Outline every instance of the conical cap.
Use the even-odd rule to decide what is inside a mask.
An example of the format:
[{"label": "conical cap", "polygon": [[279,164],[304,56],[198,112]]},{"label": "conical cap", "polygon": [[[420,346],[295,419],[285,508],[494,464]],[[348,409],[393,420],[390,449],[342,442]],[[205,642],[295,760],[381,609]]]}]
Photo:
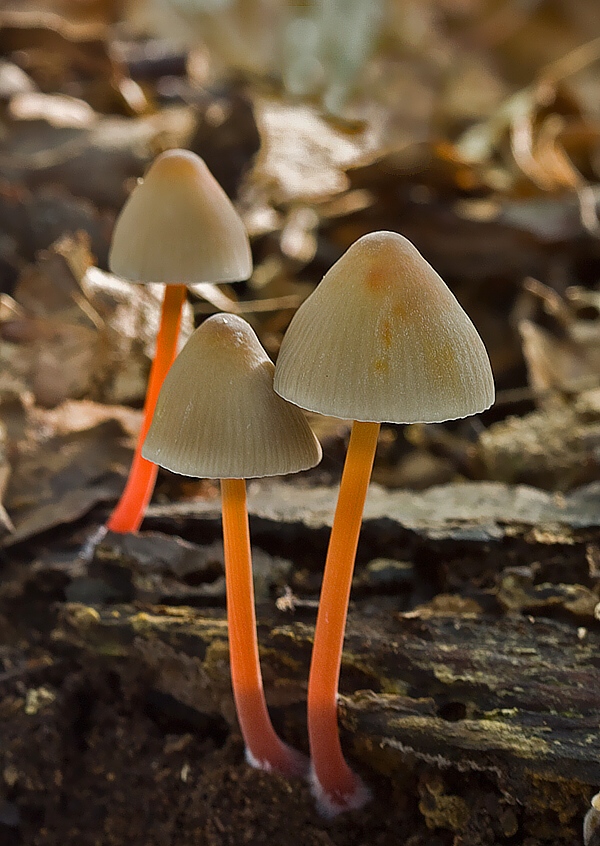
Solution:
[{"label": "conical cap", "polygon": [[199,156],[186,150],[170,150],[158,156],[129,197],[115,224],[109,258],[110,269],[117,275],[132,281],[146,283],[183,284],[236,281],[249,278],[253,269],[248,237],[241,219],[227,196]]},{"label": "conical cap", "polygon": [[440,421],[468,416],[488,408],[494,402],[494,385],[488,355],[475,327],[445,283],[408,240],[394,232],[374,232],[357,240],[330,270],[295,315],[285,335],[277,363],[274,387],[280,395],[301,407],[332,416],[354,420],[403,423]]},{"label": "conical cap", "polygon": [[193,334],[173,364],[163,384],[152,423],[142,450],[145,458],[179,474],[207,478],[247,478],[287,474],[310,468],[321,460],[321,448],[299,408],[286,402],[273,391],[274,367],[249,324],[235,315],[218,314],[208,319]]}]

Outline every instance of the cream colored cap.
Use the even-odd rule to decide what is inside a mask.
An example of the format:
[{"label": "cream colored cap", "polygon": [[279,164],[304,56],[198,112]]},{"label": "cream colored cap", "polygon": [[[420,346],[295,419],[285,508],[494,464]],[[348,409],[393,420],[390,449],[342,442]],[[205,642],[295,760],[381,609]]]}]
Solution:
[{"label": "cream colored cap", "polygon": [[163,383],[153,420],[142,450],[144,458],[182,475],[209,478],[249,478],[293,473],[315,466],[321,459],[321,448],[301,411],[278,396],[273,390],[274,367],[249,324],[237,315],[220,314],[207,319],[193,334],[173,364]]},{"label": "cream colored cap", "polygon": [[225,282],[246,279],[252,274],[252,261],[248,237],[241,219],[227,196],[199,156],[186,150],[170,150],[157,157],[143,178],[132,191],[115,224],[109,258],[110,269],[118,276],[136,282],[174,284],[189,284],[203,282]]},{"label": "cream colored cap", "polygon": [[284,337],[277,363],[274,386],[279,395],[306,409],[341,418],[364,421],[408,423],[441,421],[464,417],[486,409],[494,402],[494,383],[488,356],[478,332],[446,284],[407,239],[396,233],[382,231],[363,236],[348,249],[296,313]]}]

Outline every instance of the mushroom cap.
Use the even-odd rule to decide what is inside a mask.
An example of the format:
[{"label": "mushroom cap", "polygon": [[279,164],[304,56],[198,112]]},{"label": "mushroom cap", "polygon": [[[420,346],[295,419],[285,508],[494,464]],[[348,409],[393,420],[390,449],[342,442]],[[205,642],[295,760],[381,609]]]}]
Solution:
[{"label": "mushroom cap", "polygon": [[252,273],[252,261],[248,237],[241,219],[227,196],[200,157],[188,150],[169,150],[156,158],[143,179],[137,184],[125,204],[115,224],[109,258],[110,269],[118,276],[135,282],[174,284],[190,284],[202,282],[225,282],[247,279]]},{"label": "mushroom cap", "polygon": [[446,284],[407,239],[396,233],[383,231],[367,234],[354,243],[331,269],[296,313],[284,337],[277,363],[274,388],[282,397],[306,409],[341,418],[364,421],[405,423],[436,422],[469,416],[487,408],[494,402],[494,383],[488,356],[478,332]]},{"label": "mushroom cap", "polygon": [[286,402],[273,391],[274,367],[249,324],[237,315],[219,314],[208,318],[193,334],[173,364],[163,383],[153,420],[142,450],[142,455],[149,460],[182,475],[209,478],[249,478],[293,473],[315,466],[321,459],[321,448],[300,409]]}]

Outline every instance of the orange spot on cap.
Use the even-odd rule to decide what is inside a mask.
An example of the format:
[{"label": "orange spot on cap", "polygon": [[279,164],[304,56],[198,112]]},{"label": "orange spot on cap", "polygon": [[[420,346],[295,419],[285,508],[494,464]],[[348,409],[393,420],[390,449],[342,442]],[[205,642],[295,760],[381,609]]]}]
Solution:
[{"label": "orange spot on cap", "polygon": [[393,304],[392,309],[392,313],[394,318],[399,319],[403,319],[406,315],[406,311],[405,304],[399,300]]},{"label": "orange spot on cap", "polygon": [[380,267],[374,267],[367,273],[365,281],[367,289],[378,293],[385,289],[389,280],[389,277],[384,268]]},{"label": "orange spot on cap", "polygon": [[380,334],[383,347],[387,350],[389,350],[392,344],[393,337],[392,326],[390,321],[387,317],[382,322],[380,330]]}]

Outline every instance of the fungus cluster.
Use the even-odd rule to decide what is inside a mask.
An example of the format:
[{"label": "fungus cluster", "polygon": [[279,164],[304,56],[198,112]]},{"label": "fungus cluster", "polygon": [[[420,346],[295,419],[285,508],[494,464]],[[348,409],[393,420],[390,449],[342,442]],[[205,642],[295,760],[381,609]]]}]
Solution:
[{"label": "fungus cluster", "polygon": [[358,539],[381,423],[439,422],[480,413],[494,402],[494,385],[488,357],[478,332],[445,283],[408,240],[394,232],[375,232],[358,239],[331,269],[294,316],[283,341],[275,369],[250,326],[238,316],[220,314],[205,320],[172,364],[186,283],[240,279],[252,272],[247,237],[233,207],[199,158],[179,150],[159,156],[143,183],[134,190],[116,226],[111,257],[112,268],[127,279],[167,283],[163,316],[145,409],[143,427],[126,491],[108,525],[118,531],[136,530],[152,492],[157,464],[182,475],[220,479],[221,490],[232,687],[249,763],[288,775],[308,774],[308,761],[280,740],[271,724],[262,686],[256,630],[245,479],[297,472],[317,465],[322,452],[301,408],[353,421],[325,565],[308,686],[308,724],[311,760],[310,776],[318,807],[327,817],[365,804],[370,792],[344,760],[337,727],[337,695],[345,626]]}]

